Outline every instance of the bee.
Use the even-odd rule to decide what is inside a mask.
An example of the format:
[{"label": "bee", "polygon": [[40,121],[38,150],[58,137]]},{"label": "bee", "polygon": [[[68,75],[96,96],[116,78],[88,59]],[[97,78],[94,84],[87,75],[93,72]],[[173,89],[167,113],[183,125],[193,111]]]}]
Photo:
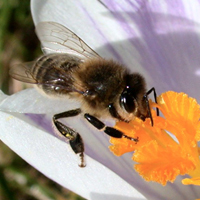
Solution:
[{"label": "bee", "polygon": [[49,96],[54,96],[62,98],[67,97],[78,100],[82,103],[80,108],[53,115],[53,122],[59,133],[67,138],[72,149],[75,153],[79,155],[81,160],[80,167],[85,167],[84,156],[84,144],[81,135],[73,129],[60,122],[59,119],[76,116],[83,112],[85,119],[100,131],[104,131],[108,135],[117,138],[126,138],[133,141],[138,142],[138,138],[133,138],[126,135],[122,132],[112,127],[107,126],[100,120],[109,117],[122,121],[128,122],[135,117],[142,119],[150,118],[153,127],[153,121],[149,106],[148,95],[153,91],[156,102],[156,93],[154,87],[147,92],[145,80],[139,73],[130,73],[126,67],[112,60],[106,60],[102,58],[74,33],[67,28],[55,22],[41,22],[36,27],[36,33],[42,44],[43,55],[35,61],[16,65],[10,68],[10,74],[13,78],[26,83],[34,84],[44,93]]}]

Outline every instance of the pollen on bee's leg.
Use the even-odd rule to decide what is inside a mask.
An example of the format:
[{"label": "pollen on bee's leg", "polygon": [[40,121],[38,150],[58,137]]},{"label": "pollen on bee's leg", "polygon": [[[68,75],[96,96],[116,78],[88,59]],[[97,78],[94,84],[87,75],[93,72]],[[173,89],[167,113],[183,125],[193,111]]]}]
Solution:
[{"label": "pollen on bee's leg", "polygon": [[63,127],[67,127],[66,126],[59,122],[58,121],[56,125],[52,120],[52,127],[54,132],[57,137],[58,135],[58,137],[63,139],[67,142],[71,139],[75,138],[69,134],[68,133],[65,129],[65,132],[63,129],[59,129],[58,125],[61,126],[59,125],[63,125]]}]

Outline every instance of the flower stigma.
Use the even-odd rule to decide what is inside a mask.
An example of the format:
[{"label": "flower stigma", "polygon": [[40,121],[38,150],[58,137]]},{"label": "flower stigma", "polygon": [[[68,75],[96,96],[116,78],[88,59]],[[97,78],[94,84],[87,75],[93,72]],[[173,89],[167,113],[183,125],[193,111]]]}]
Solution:
[{"label": "flower stigma", "polygon": [[[200,149],[198,146],[198,142],[200,139],[200,106],[194,98],[188,97],[188,95],[184,93],[177,93],[172,91],[168,91],[157,97],[157,104],[150,100],[149,102],[151,109],[154,124],[152,127],[149,117],[144,121],[138,118],[136,118],[129,123],[121,122],[116,123],[115,128],[127,135],[134,138],[139,138],[139,141],[136,143],[125,138],[119,139],[115,138],[111,138],[110,141],[112,145],[109,148],[115,155],[120,156],[128,152],[134,152],[132,158],[137,164],[134,165],[134,169],[147,181],[154,181],[166,186],[168,181],[173,182],[178,175],[189,175],[190,178],[186,178],[182,180],[182,184],[186,185],[191,184],[196,185],[200,185],[200,158],[199,160]],[[163,116],[156,116],[155,107],[158,107]]]}]

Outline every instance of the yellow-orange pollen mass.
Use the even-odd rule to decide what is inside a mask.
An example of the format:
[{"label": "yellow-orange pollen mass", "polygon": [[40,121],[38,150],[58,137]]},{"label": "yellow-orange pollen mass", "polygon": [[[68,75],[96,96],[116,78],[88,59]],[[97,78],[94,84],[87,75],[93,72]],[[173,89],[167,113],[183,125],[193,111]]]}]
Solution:
[{"label": "yellow-orange pollen mass", "polygon": [[[147,181],[155,181],[165,186],[168,181],[173,182],[178,175],[183,175],[188,174],[191,178],[182,180],[182,184],[189,184],[200,185],[200,161],[199,157],[200,151],[197,143],[200,139],[200,107],[195,99],[188,97],[187,94],[170,91],[160,95],[157,99],[157,104],[150,101],[150,105],[154,123],[153,127],[151,126],[151,122],[148,117],[144,122],[138,118],[136,118],[129,123],[121,122],[117,122],[115,128],[122,131],[125,134],[131,137],[139,138],[138,144],[125,138],[119,139],[113,138],[109,141],[113,144],[109,148],[115,155],[119,156],[128,152],[133,152],[133,156],[132,159],[138,163],[134,165],[134,169]],[[161,113],[161,116],[156,116],[155,107],[158,107]]]}]

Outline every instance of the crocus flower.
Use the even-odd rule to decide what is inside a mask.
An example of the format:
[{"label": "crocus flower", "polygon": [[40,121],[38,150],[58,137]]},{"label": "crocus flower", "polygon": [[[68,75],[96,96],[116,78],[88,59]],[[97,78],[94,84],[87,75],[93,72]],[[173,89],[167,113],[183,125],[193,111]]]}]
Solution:
[{"label": "crocus flower", "polygon": [[[200,4],[198,0],[189,1],[185,0],[133,0],[127,1],[123,0],[113,1],[102,0],[98,1],[90,0],[86,1],[80,0],[68,0],[52,1],[32,0],[32,10],[33,18],[35,25],[41,21],[52,21],[60,23],[73,31],[85,41],[88,45],[105,58],[112,58],[126,65],[132,71],[140,72],[146,79],[149,88],[155,86],[158,94],[170,90],[186,93],[200,101],[200,94],[198,90],[199,81],[200,45],[199,33],[200,9]],[[107,147],[109,146],[108,137],[86,125],[82,119],[70,119],[70,125],[80,132],[85,142],[85,149],[87,166],[83,169],[78,167],[78,160],[66,142],[56,137],[51,127],[51,118],[53,114],[78,107],[76,103],[62,100],[48,99],[42,96],[33,89],[29,89],[8,97],[1,93],[0,115],[1,123],[0,139],[28,162],[47,176],[67,188],[88,199],[166,199],[194,199],[200,197],[200,191],[198,186],[186,186],[181,183],[182,177],[177,177],[174,183],[167,183],[164,187],[157,183],[144,181],[133,168],[132,153],[117,157],[110,152]]]}]

